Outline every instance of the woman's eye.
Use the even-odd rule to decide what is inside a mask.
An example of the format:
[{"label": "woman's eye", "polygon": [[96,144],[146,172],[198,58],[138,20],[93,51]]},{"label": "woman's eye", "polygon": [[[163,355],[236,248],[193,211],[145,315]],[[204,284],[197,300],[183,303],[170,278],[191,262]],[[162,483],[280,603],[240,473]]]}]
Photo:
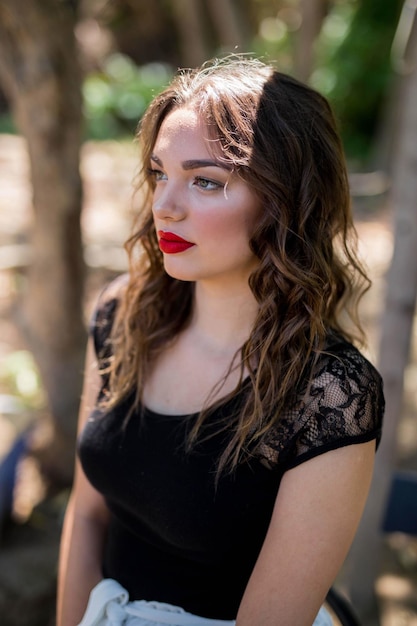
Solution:
[{"label": "woman's eye", "polygon": [[148,176],[154,180],[156,182],[158,182],[162,180],[166,180],[166,175],[160,170],[149,168],[147,171]]},{"label": "woman's eye", "polygon": [[222,184],[203,177],[196,177],[194,183],[196,186],[204,190],[214,190],[218,189],[223,188]]}]

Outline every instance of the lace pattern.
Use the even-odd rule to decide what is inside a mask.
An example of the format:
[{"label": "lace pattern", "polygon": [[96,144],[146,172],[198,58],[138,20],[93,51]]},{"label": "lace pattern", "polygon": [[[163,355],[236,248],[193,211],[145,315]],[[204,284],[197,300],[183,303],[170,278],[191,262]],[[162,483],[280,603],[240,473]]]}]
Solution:
[{"label": "lace pattern", "polygon": [[321,355],[311,383],[295,407],[280,417],[277,426],[270,434],[261,451],[264,463],[269,465],[284,464],[288,469],[323,452],[354,443],[358,443],[376,439],[376,445],[380,441],[384,408],[384,401],[381,377],[371,363],[352,345],[345,340],[341,339]]},{"label": "lace pattern", "polygon": [[[277,467],[289,469],[321,453],[347,445],[368,441],[375,439],[378,446],[381,436],[383,415],[385,406],[382,380],[376,369],[355,347],[340,336],[332,334],[326,351],[320,356],[310,383],[305,382],[303,390],[296,403],[277,420],[276,427],[269,432],[257,453],[259,460],[270,469]],[[115,297],[103,301],[97,309],[90,328],[101,367],[105,366],[111,356],[111,347],[109,338],[118,301]],[[106,385],[107,376],[103,374],[103,389]]]}]

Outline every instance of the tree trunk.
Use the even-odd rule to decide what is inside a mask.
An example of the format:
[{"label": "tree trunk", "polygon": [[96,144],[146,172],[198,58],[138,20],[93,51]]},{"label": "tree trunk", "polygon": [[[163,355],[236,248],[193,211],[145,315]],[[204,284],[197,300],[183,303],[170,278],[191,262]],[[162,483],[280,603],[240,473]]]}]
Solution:
[{"label": "tree trunk", "polygon": [[174,17],[177,27],[182,66],[193,67],[197,66],[204,62],[210,56],[209,49],[207,42],[207,36],[204,24],[201,1],[199,0],[173,0],[171,4]]},{"label": "tree trunk", "polygon": [[207,0],[207,7],[211,16],[219,41],[223,51],[228,51],[245,52],[245,34],[243,26],[242,12],[242,8],[237,6],[235,0]]},{"label": "tree trunk", "polygon": [[10,102],[18,129],[26,139],[30,159],[33,194],[34,220],[31,241],[33,253],[32,262],[28,269],[27,282],[20,317],[24,334],[37,362],[49,403],[54,435],[44,459],[45,465],[54,480],[65,483],[71,481],[77,416],[80,395],[85,337],[82,309],[84,269],[80,223],[82,188],[79,170],[82,110],[81,99],[81,79],[74,36],[74,14],[69,4],[52,0],[1,0],[0,9],[0,77]]},{"label": "tree trunk", "polygon": [[417,15],[417,5],[409,0],[405,0],[392,41],[390,64],[392,72],[383,101],[382,111],[378,123],[371,156],[372,160],[371,164],[374,169],[386,171],[391,177],[397,151],[396,141],[399,135],[399,129],[401,121],[404,83],[403,77],[409,70],[409,64],[413,62],[409,58],[409,46],[413,29],[413,25]]},{"label": "tree trunk", "polygon": [[373,482],[364,517],[348,560],[350,596],[359,613],[365,617],[375,604],[374,585],[378,572],[382,541],[381,527],[396,458],[397,431],[402,409],[404,372],[408,362],[414,313],[417,295],[417,213],[416,208],[417,186],[416,168],[417,158],[417,23],[414,28],[410,42],[410,55],[412,71],[405,77],[402,123],[399,133],[399,139],[393,174],[392,197],[395,219],[394,253],[388,277],[385,311],[382,322],[379,363],[379,368],[384,380],[386,410],[383,438],[377,455]]},{"label": "tree trunk", "polygon": [[307,83],[314,66],[314,45],[317,37],[320,32],[322,24],[326,11],[326,3],[322,0],[299,0],[299,7],[302,18],[300,27],[297,33],[294,63],[294,72],[298,79]]}]

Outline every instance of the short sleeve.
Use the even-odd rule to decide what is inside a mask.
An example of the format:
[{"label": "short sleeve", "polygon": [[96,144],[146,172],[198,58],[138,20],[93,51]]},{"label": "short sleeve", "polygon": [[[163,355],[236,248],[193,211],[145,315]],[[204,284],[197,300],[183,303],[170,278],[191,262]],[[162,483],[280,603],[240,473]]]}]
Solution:
[{"label": "short sleeve", "polygon": [[375,440],[378,447],[381,436],[383,415],[385,406],[382,379],[373,365],[352,345],[344,342],[322,356],[307,394],[299,410],[298,422],[286,461],[286,470],[325,452],[347,445]]}]

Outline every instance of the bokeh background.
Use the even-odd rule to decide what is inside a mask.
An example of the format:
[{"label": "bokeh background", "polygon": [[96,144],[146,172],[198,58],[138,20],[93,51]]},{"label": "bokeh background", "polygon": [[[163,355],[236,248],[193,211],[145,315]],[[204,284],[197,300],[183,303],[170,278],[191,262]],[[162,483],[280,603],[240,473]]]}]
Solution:
[{"label": "bokeh background", "polygon": [[338,119],[348,161],[354,217],[359,237],[359,250],[374,283],[362,303],[361,316],[368,338],[366,354],[379,368],[385,380],[387,409],[384,438],[377,456],[374,481],[364,520],[336,586],[350,597],[365,626],[417,626],[417,348],[415,314],[417,283],[417,0],[151,0],[0,0],[0,626],[52,626],[55,622],[55,587],[60,529],[72,479],[77,419],[87,327],[95,299],[105,283],[126,270],[127,260],[123,247],[141,200],[133,193],[138,156],[134,138],[135,128],[151,98],[166,85],[179,67],[193,67],[212,57],[231,52],[254,54],[312,85],[329,98]]}]

